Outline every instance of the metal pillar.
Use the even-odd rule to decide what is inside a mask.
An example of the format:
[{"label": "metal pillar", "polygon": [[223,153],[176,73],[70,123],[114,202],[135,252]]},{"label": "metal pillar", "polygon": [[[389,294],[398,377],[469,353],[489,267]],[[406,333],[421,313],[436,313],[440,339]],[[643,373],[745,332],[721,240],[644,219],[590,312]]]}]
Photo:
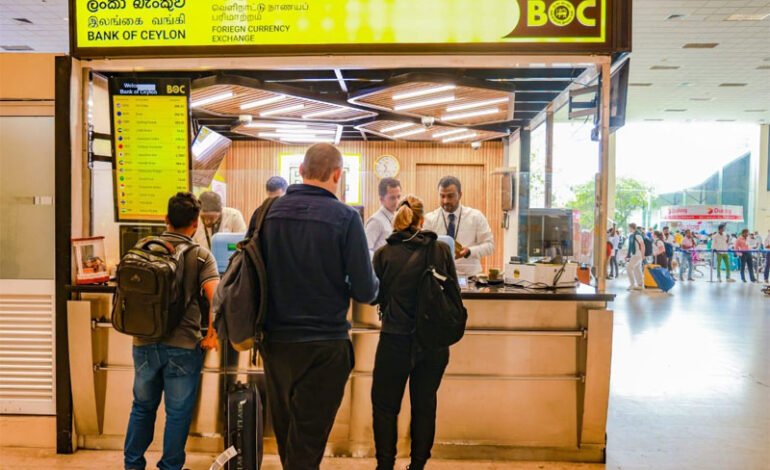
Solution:
[{"label": "metal pillar", "polygon": [[546,144],[545,151],[546,155],[545,166],[545,208],[551,208],[553,204],[553,158],[554,136],[554,118],[552,105],[549,105],[546,115]]},{"label": "metal pillar", "polygon": [[519,184],[517,205],[519,212],[518,237],[518,256],[525,260],[528,260],[528,210],[530,206],[530,173],[531,151],[531,130],[522,128],[520,132],[519,140],[520,148],[519,171]]},{"label": "metal pillar", "polygon": [[607,61],[601,65],[600,84],[600,132],[599,171],[597,179],[595,203],[594,250],[594,263],[597,281],[597,290],[604,293],[606,289],[606,275],[604,268],[607,257],[605,247],[607,239],[608,213],[609,165],[610,152],[609,137],[610,118],[611,64]]}]

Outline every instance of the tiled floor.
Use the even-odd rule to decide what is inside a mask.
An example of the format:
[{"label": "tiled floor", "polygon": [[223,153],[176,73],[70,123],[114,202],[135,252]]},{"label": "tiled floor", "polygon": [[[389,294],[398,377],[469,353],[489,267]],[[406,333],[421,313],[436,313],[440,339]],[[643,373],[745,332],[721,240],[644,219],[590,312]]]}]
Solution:
[{"label": "tiled floor", "polygon": [[[608,429],[608,460],[606,468],[621,469],[770,470],[770,297],[762,296],[757,285],[697,282],[677,285],[673,295],[658,293],[626,293],[624,281],[617,281],[610,286],[619,295],[613,306],[616,311],[610,410]],[[56,456],[50,451],[0,449],[0,469],[121,469],[121,454],[117,452],[80,452],[71,456]],[[435,470],[600,469],[605,465],[581,465],[560,463],[432,461],[428,467]],[[326,470],[360,470],[375,468],[372,460],[326,459],[322,468]],[[213,456],[191,455],[187,465],[193,470],[208,470]],[[276,470],[280,468],[274,457],[268,456],[264,470]]]}]

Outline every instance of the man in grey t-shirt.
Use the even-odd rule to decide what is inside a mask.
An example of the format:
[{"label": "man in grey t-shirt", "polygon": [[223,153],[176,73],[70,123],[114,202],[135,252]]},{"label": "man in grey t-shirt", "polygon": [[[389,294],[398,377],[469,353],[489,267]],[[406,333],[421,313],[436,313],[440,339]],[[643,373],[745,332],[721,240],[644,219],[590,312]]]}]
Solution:
[{"label": "man in grey t-shirt", "polygon": [[[156,414],[162,396],[164,396],[167,417],[164,431],[163,454],[157,465],[160,470],[182,470],[185,460],[185,446],[196,400],[203,360],[203,349],[216,346],[215,331],[210,327],[206,339],[201,336],[201,309],[199,301],[200,293],[204,293],[210,304],[219,281],[215,259],[205,247],[195,247],[189,249],[184,256],[197,256],[197,269],[191,272],[184,270],[185,286],[196,285],[200,291],[191,296],[192,301],[179,325],[165,338],[159,342],[150,342],[134,339],[133,355],[135,373],[133,391],[134,398],[124,448],[124,468],[142,470],[147,466],[144,454],[152,441]],[[191,238],[197,229],[200,210],[200,203],[192,193],[178,193],[168,202],[167,231],[160,236],[175,247],[185,244],[195,244]]]}]

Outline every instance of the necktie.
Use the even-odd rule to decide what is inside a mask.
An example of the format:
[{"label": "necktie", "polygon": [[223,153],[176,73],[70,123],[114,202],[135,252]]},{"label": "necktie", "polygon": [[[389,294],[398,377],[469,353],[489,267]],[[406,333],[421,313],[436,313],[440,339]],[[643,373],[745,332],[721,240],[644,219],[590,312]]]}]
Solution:
[{"label": "necktie", "polygon": [[448,219],[449,217],[449,223],[447,229],[447,235],[454,239],[456,234],[455,214],[449,214]]}]

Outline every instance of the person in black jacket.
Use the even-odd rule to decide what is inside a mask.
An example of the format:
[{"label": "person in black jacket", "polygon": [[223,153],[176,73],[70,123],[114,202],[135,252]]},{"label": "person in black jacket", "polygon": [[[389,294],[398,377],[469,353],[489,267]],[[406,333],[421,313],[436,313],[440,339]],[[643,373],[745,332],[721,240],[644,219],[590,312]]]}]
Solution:
[{"label": "person in black jacket", "polygon": [[415,338],[416,321],[415,316],[418,299],[418,285],[427,267],[427,255],[432,250],[441,254],[440,259],[434,261],[438,270],[457,280],[453,256],[449,248],[438,241],[435,233],[421,230],[424,220],[423,201],[413,196],[407,196],[400,205],[394,219],[394,231],[387,240],[387,244],[376,252],[373,259],[375,272],[380,280],[380,290],[377,298],[382,320],[382,327],[375,360],[372,391],[373,423],[378,470],[392,470],[395,464],[397,449],[397,421],[407,380],[409,380],[411,405],[411,459],[410,470],[422,470],[430,456],[434,439],[438,390],[449,359],[449,349],[421,350]]}]

